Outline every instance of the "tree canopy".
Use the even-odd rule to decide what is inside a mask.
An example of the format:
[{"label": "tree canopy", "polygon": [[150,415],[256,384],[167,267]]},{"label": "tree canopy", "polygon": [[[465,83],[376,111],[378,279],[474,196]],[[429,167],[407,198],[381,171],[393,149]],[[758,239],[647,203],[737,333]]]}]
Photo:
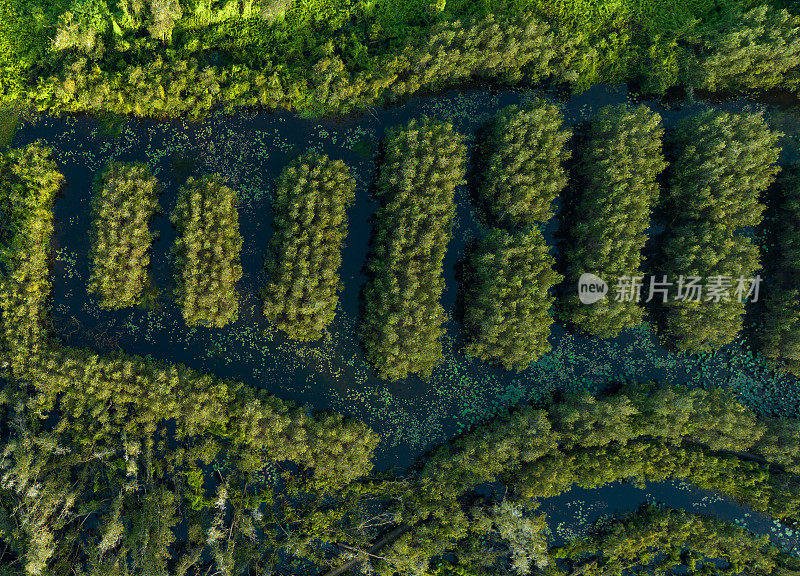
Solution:
[{"label": "tree canopy", "polygon": [[238,296],[235,283],[243,276],[239,258],[243,240],[239,232],[236,192],[223,184],[219,176],[207,176],[199,179],[190,178],[180,191],[177,205],[170,218],[179,233],[173,249],[175,256],[176,283],[175,294],[187,325],[191,326],[200,325],[214,327],[222,327],[236,320],[238,316]]},{"label": "tree canopy", "polygon": [[405,126],[389,130],[386,137],[385,154],[377,185],[377,194],[382,202],[377,214],[373,248],[368,265],[371,276],[364,290],[365,309],[361,324],[361,335],[367,359],[383,379],[396,380],[412,374],[427,378],[443,356],[441,343],[446,317],[440,299],[444,286],[442,267],[455,213],[454,195],[456,186],[464,183],[466,155],[464,140],[450,125],[427,119],[414,120]]},{"label": "tree canopy", "polygon": [[274,233],[266,265],[269,281],[264,291],[264,313],[267,319],[294,339],[305,341],[320,339],[323,331],[334,319],[339,293],[343,287],[338,274],[342,259],[341,253],[347,233],[347,208],[355,199],[355,181],[346,165],[341,161],[312,153],[301,157],[286,167],[278,178],[273,206],[275,214]]},{"label": "tree canopy", "polygon": [[159,185],[147,165],[131,163],[111,163],[103,173],[97,185],[93,202],[94,220],[92,230],[92,247],[90,253],[93,268],[88,287],[89,292],[99,294],[101,307],[112,309],[129,307],[137,304],[149,282],[148,271],[150,260],[150,247],[154,237],[149,228],[150,220],[158,208]]}]

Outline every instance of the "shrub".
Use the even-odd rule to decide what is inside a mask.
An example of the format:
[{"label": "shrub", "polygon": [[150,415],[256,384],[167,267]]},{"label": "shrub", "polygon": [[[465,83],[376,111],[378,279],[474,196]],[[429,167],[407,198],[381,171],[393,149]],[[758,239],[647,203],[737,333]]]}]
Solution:
[{"label": "shrub", "polygon": [[149,282],[147,271],[150,263],[150,249],[153,237],[149,229],[149,222],[158,207],[158,183],[147,166],[143,164],[111,163],[102,175],[96,190],[93,203],[94,215],[90,255],[93,265],[88,291],[100,295],[100,306],[109,309],[117,309],[136,305]]},{"label": "shrub", "polygon": [[242,275],[239,257],[242,246],[242,239],[239,233],[236,192],[224,185],[218,176],[207,176],[199,179],[190,178],[179,194],[178,202],[171,218],[179,233],[174,248],[176,263],[176,296],[186,322],[190,326],[201,325],[213,327],[222,327],[238,318],[238,305],[236,283]]},{"label": "shrub", "polygon": [[662,152],[663,129],[660,116],[643,106],[633,109],[621,105],[603,108],[590,125],[587,148],[583,151],[580,167],[582,180],[575,209],[569,215],[569,237],[565,252],[568,285],[572,291],[582,273],[594,273],[607,282],[613,294],[591,305],[582,305],[574,291],[566,300],[564,310],[565,319],[584,333],[606,338],[616,336],[621,330],[641,324],[644,312],[635,299],[617,299],[613,291],[624,278],[641,276],[642,249],[648,237],[645,233],[650,224],[651,211],[659,195],[658,175],[667,167]]},{"label": "shrub", "polygon": [[38,143],[23,148],[10,150],[0,155],[0,265],[0,320],[2,349],[10,353],[10,364],[15,370],[34,360],[49,339],[49,312],[48,301],[51,291],[49,263],[50,239],[53,232],[52,208],[55,197],[64,180],[55,163],[51,150]]},{"label": "shrub", "polygon": [[536,227],[511,234],[499,229],[490,231],[470,258],[464,321],[469,335],[466,354],[501,365],[507,369],[523,370],[550,349],[548,339],[553,321],[550,311],[554,298],[549,296],[549,289],[562,279],[553,269],[555,262],[541,233]]},{"label": "shrub", "polygon": [[374,247],[368,266],[372,276],[364,289],[365,311],[362,321],[361,334],[367,358],[382,378],[397,380],[411,374],[428,377],[442,357],[442,345],[439,339],[444,333],[445,312],[439,301],[443,290],[442,265],[451,231],[455,211],[454,194],[456,186],[464,182],[466,153],[463,137],[454,131],[451,125],[425,119],[413,120],[402,128],[390,130],[387,135],[385,156],[377,185],[377,193],[383,202],[377,213]]},{"label": "shrub", "polygon": [[344,162],[313,153],[300,158],[285,168],[277,181],[274,205],[274,233],[267,262],[267,271],[270,279],[264,291],[264,314],[269,321],[294,339],[306,341],[320,338],[324,329],[333,321],[342,285],[338,273],[342,258],[342,248],[347,232],[347,208],[355,199],[355,181]]},{"label": "shrub", "polygon": [[671,224],[663,240],[664,271],[673,281],[696,276],[707,286],[712,283],[718,286],[727,279],[731,289],[718,295],[702,293],[699,303],[696,298],[670,299],[664,306],[662,340],[680,351],[712,352],[733,341],[741,328],[745,297],[750,288],[749,282],[744,293],[739,292],[739,278],[752,279],[760,267],[758,250],[749,238],[734,235],[742,228],[757,226],[761,220],[764,208],[758,198],[772,183],[778,171],[776,164],[780,150],[778,143],[779,134],[769,129],[761,114],[734,114],[710,111],[682,121],[675,134],[675,142],[679,152],[670,172],[667,202],[670,208]]},{"label": "shrub", "polygon": [[493,123],[487,140],[488,164],[482,176],[480,195],[487,205],[494,220],[503,225],[510,227],[547,221],[553,216],[552,203],[567,184],[567,177],[562,164],[572,156],[566,145],[571,136],[571,130],[561,129],[563,116],[557,107],[542,100],[538,100],[522,108],[511,106],[501,111]]}]

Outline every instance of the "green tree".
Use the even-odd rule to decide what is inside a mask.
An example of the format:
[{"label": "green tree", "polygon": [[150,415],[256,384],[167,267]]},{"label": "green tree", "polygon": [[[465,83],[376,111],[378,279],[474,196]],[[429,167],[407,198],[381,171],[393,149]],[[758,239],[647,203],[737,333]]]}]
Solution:
[{"label": "green tree", "polygon": [[55,197],[65,180],[56,165],[52,151],[41,143],[34,143],[24,148],[12,149],[0,155],[0,268],[0,328],[0,350],[10,353],[10,364],[16,369],[33,360],[49,340],[49,314],[48,301],[52,290],[49,267],[50,239],[53,233],[52,209]]},{"label": "green tree", "polygon": [[243,276],[239,258],[243,240],[239,232],[236,192],[223,184],[219,176],[207,176],[200,179],[190,178],[180,192],[177,205],[170,218],[179,233],[173,249],[175,256],[176,280],[175,294],[187,325],[192,326],[199,325],[222,327],[238,318],[238,297],[235,283]]},{"label": "green tree", "polygon": [[482,176],[480,193],[495,221],[507,226],[516,226],[547,221],[553,216],[552,203],[567,184],[567,177],[562,164],[572,156],[566,145],[571,136],[571,131],[561,128],[563,116],[557,107],[542,100],[537,100],[522,108],[511,106],[501,111],[493,121],[486,144],[489,155],[486,169]]},{"label": "green tree", "polygon": [[550,311],[554,298],[549,295],[550,289],[562,279],[553,269],[555,262],[541,233],[536,227],[512,233],[493,228],[481,242],[470,258],[469,271],[465,280],[466,289],[464,322],[468,332],[467,354],[501,365],[507,369],[523,370],[551,348],[548,339],[553,321]]},{"label": "green tree", "polygon": [[340,291],[343,287],[338,274],[342,259],[342,250],[347,231],[346,209],[355,199],[355,181],[346,165],[341,161],[312,153],[300,158],[285,168],[278,179],[274,204],[274,233],[266,266],[269,280],[264,292],[264,314],[269,321],[294,339],[306,341],[321,338],[324,330],[334,319]]},{"label": "green tree", "polygon": [[763,4],[733,19],[726,28],[716,31],[705,39],[700,48],[697,63],[692,66],[690,81],[699,87],[709,90],[754,90],[763,91],[778,87],[795,90],[800,80],[797,70],[800,65],[800,19],[786,10]]},{"label": "green tree", "polygon": [[[759,200],[761,194],[772,184],[778,171],[777,162],[780,151],[778,144],[779,133],[769,129],[761,114],[737,114],[709,111],[682,121],[675,134],[675,144],[679,152],[669,174],[669,191],[665,201],[669,214],[669,226],[663,239],[664,272],[677,283],[694,278],[702,284],[700,294],[685,293],[679,300],[678,293],[664,305],[662,340],[681,351],[700,352],[714,351],[733,341],[741,328],[745,296],[750,287],[748,282],[744,293],[736,295],[740,280],[753,279],[760,266],[758,249],[748,237],[736,235],[741,228],[757,226],[761,221],[764,207]],[[718,294],[708,289],[715,286],[723,288]]]},{"label": "green tree", "polygon": [[446,315],[439,300],[444,287],[442,264],[450,237],[455,210],[454,199],[455,187],[464,182],[466,149],[462,137],[450,125],[424,119],[414,120],[402,128],[389,130],[386,139],[386,151],[377,186],[377,194],[383,200],[377,215],[374,245],[369,264],[371,276],[364,290],[365,311],[361,322],[361,335],[367,359],[383,379],[397,380],[412,374],[427,378],[443,356],[441,340]]},{"label": "green tree", "polygon": [[[606,523],[595,523],[586,537],[575,539],[551,551],[551,556],[566,563],[567,571],[594,576],[618,576],[641,567],[651,567],[657,573],[670,573],[682,567],[690,573],[739,574],[769,575],[783,573],[779,567],[791,567],[793,562],[764,536],[753,536],[737,525],[710,517],[648,504],[633,513]],[[724,561],[722,567],[716,560]],[[790,568],[789,573],[796,572]]]},{"label": "green tree", "polygon": [[93,202],[94,221],[92,227],[92,244],[90,252],[92,271],[87,291],[100,295],[100,307],[111,309],[125,308],[137,304],[149,282],[148,271],[153,234],[149,231],[149,223],[158,207],[159,184],[146,165],[130,163],[111,163],[103,173],[97,185]]},{"label": "green tree", "polygon": [[761,353],[775,363],[779,368],[795,374],[800,373],[800,309],[798,305],[800,298],[800,242],[795,232],[800,224],[800,173],[795,169],[789,169],[782,173],[775,188],[778,197],[771,216],[768,220],[769,226],[767,262],[765,266],[765,276],[769,278],[770,288],[760,309],[758,334]]},{"label": "green tree", "polygon": [[563,317],[583,333],[605,338],[616,336],[620,331],[641,324],[644,311],[634,298],[617,299],[613,294],[591,305],[582,305],[574,288],[583,273],[593,273],[606,281],[613,291],[620,283],[633,283],[632,278],[641,277],[642,250],[648,238],[646,231],[649,227],[652,210],[659,197],[658,176],[667,166],[663,154],[661,117],[644,106],[631,109],[624,105],[604,107],[591,123],[586,149],[582,153],[580,168],[582,182],[575,208],[568,215],[568,240],[565,248],[566,276],[570,292],[563,304]]}]

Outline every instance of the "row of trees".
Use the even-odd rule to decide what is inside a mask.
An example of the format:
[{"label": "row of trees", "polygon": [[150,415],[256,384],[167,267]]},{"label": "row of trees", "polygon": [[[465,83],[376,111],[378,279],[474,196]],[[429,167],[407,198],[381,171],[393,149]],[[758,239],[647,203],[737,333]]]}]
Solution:
[{"label": "row of trees", "polygon": [[551,551],[551,555],[564,567],[558,574],[572,574],[579,572],[588,576],[621,576],[632,569],[652,567],[657,573],[671,573],[680,569],[696,572],[733,575],[745,573],[754,575],[793,574],[800,572],[800,565],[797,558],[783,552],[771,542],[768,536],[754,536],[738,525],[706,516],[649,504],[630,514],[608,521],[595,523],[586,537],[576,539]]},{"label": "row of trees", "polygon": [[311,416],[306,409],[271,396],[264,391],[240,383],[196,372],[182,365],[146,360],[140,357],[121,354],[102,356],[83,349],[49,346],[18,375],[20,383],[27,379],[34,384],[26,402],[43,420],[49,414],[58,413],[70,423],[72,440],[98,452],[143,449],[147,438],[169,422],[174,423],[173,434],[180,441],[211,432],[234,443],[245,443],[256,447],[266,460],[291,461],[312,471],[322,487],[327,482],[347,481],[367,472],[378,437],[363,424],[334,415]]},{"label": "row of trees", "polygon": [[572,154],[566,146],[572,131],[561,128],[563,116],[559,108],[539,98],[524,107],[510,106],[500,111],[489,127],[479,194],[492,220],[500,227],[491,229],[470,255],[463,279],[465,304],[464,321],[467,332],[466,354],[511,369],[523,370],[551,348],[548,340],[553,320],[551,307],[554,300],[549,293],[551,288],[563,279],[554,270],[555,261],[538,226],[543,224],[553,216],[553,204],[567,183],[566,173],[562,165]]},{"label": "row of trees", "polygon": [[51,286],[49,265],[50,241],[54,229],[52,211],[54,200],[64,180],[53,158],[52,150],[36,143],[19,149],[11,149],[0,155],[0,257],[0,350],[9,354],[9,362],[14,369],[25,365],[47,345],[49,325],[49,301]]},{"label": "row of trees", "polygon": [[0,526],[11,551],[1,562],[26,574],[68,574],[77,569],[92,575],[121,571],[186,574],[199,571],[233,575],[248,571],[345,569],[364,563],[381,576],[428,573],[433,560],[445,555],[482,573],[521,574],[563,566],[614,569],[614,555],[646,564],[643,545],[666,551],[689,544],[712,559],[718,554],[739,566],[768,571],[772,565],[795,570],[797,565],[770,547],[766,538],[750,539],[728,524],[658,510],[590,534],[590,540],[549,548],[546,516],[537,510],[538,499],[562,493],[575,485],[590,487],[627,479],[645,481],[682,478],[701,487],[717,490],[778,518],[794,519],[800,511],[800,425],[797,421],[759,418],[724,392],[632,384],[606,397],[571,396],[547,409],[525,407],[493,420],[435,451],[403,477],[372,473],[370,459],[379,437],[362,424],[333,415],[309,416],[305,411],[240,384],[201,375],[181,366],[158,365],[125,355],[105,357],[69,348],[50,349],[28,368],[23,377],[0,394],[3,426],[9,432],[0,461]]},{"label": "row of trees", "polygon": [[463,139],[450,125],[426,119],[414,120],[405,126],[389,130],[386,137],[385,154],[376,189],[382,204],[377,213],[375,237],[369,264],[370,277],[364,290],[365,305],[361,328],[361,335],[367,359],[384,379],[396,380],[412,374],[427,377],[442,358],[441,337],[446,316],[440,300],[443,289],[442,264],[451,234],[455,211],[454,194],[456,186],[464,182],[466,151]]},{"label": "row of trees", "polygon": [[371,55],[371,66],[357,66],[364,71],[353,74],[345,61],[338,55],[327,55],[314,62],[308,85],[309,92],[306,104],[312,112],[325,113],[330,111],[349,112],[363,109],[378,102],[396,100],[410,96],[423,89],[437,89],[473,79],[490,79],[513,82],[524,79],[534,82],[560,73],[566,53],[575,51],[573,45],[559,37],[550,25],[531,13],[526,13],[508,17],[500,17],[490,14],[480,18],[466,18],[462,20],[436,22],[421,34],[409,37],[400,50]]},{"label": "row of trees", "polygon": [[333,321],[342,285],[338,272],[342,259],[342,249],[347,233],[347,208],[355,199],[355,181],[346,165],[341,160],[331,160],[326,156],[312,153],[298,159],[284,169],[277,182],[274,204],[274,233],[266,266],[269,282],[264,290],[264,315],[273,324],[294,339],[306,341],[321,338],[324,329]]},{"label": "row of trees", "polygon": [[605,280],[612,289],[625,277],[641,276],[642,250],[648,237],[645,232],[650,225],[651,213],[659,195],[658,175],[667,167],[662,150],[663,129],[660,116],[643,106],[632,109],[624,105],[604,107],[593,120],[588,132],[588,141],[581,153],[580,172],[580,189],[574,207],[562,218],[567,225],[568,238],[565,248],[566,275],[571,294],[564,301],[563,317],[581,331],[598,337],[613,337],[622,330],[641,324],[644,311],[634,297],[619,299],[611,295],[590,306],[581,303],[575,290],[580,276],[585,273],[592,273]]},{"label": "row of trees", "polygon": [[[100,111],[151,116],[202,115],[216,107],[279,106],[315,114],[349,112],[416,93],[475,79],[536,82],[545,77],[572,83],[581,90],[595,83],[643,80],[645,86],[661,91],[679,82],[714,90],[767,90],[774,87],[796,89],[800,47],[800,27],[796,16],[766,4],[744,13],[739,5],[727,7],[729,14],[718,22],[648,35],[634,43],[625,23],[600,35],[587,32],[592,26],[564,26],[540,18],[559,13],[548,8],[535,13],[505,12],[450,20],[441,17],[440,2],[430,2],[434,15],[424,17],[425,24],[395,30],[382,28],[370,15],[376,11],[365,8],[345,32],[332,30],[350,22],[348,9],[330,10],[337,24],[314,33],[312,18],[306,31],[261,26],[254,38],[233,38],[227,33],[188,33],[174,42],[173,31],[183,20],[188,28],[214,26],[232,18],[260,17],[273,24],[292,6],[292,0],[250,0],[220,4],[158,0],[114,2],[75,0],[52,25],[41,26],[35,39],[0,38],[2,45],[11,44],[23,64],[7,64],[8,81],[0,81],[3,102],[24,101],[39,109],[54,112]],[[201,46],[233,61],[222,66],[200,55]],[[27,10],[13,7],[6,16],[19,18]],[[650,12],[661,13],[661,5],[648,7]],[[293,50],[276,50],[291,42]],[[293,33],[307,42],[283,36]],[[5,33],[10,36],[17,30],[11,25]]]},{"label": "row of trees", "polygon": [[[575,486],[596,487],[621,480],[658,481],[677,478],[720,493],[780,518],[794,519],[800,509],[800,448],[797,421],[758,418],[722,390],[711,391],[643,385],[630,385],[604,398],[578,395],[545,409],[525,407],[462,436],[431,454],[411,479],[413,484],[400,506],[402,522],[391,534],[395,537],[363,558],[378,574],[425,573],[432,559],[445,555],[456,558],[459,564],[491,573],[513,573],[508,563],[524,561],[543,570],[550,560],[539,543],[544,536],[536,511],[538,499],[557,495]],[[490,494],[482,487],[499,481],[497,491]]]},{"label": "row of trees", "polygon": [[[753,278],[760,267],[758,248],[751,239],[738,233],[743,229],[759,226],[765,208],[759,198],[772,183],[778,171],[779,133],[770,129],[760,113],[733,113],[709,111],[682,121],[675,133],[675,146],[679,153],[671,165],[666,203],[669,213],[669,226],[663,241],[664,273],[675,279],[697,277],[706,280],[716,277]],[[735,295],[711,298],[714,294],[704,294],[701,299],[670,299],[664,306],[662,339],[681,351],[702,352],[714,351],[734,340],[742,326],[744,299]]]},{"label": "row of trees", "polygon": [[92,243],[89,256],[92,261],[92,271],[89,281],[88,292],[99,295],[101,308],[118,309],[136,305],[140,300],[143,292],[149,283],[148,270],[153,237],[148,224],[158,208],[159,184],[145,164],[113,162],[102,174],[96,188],[93,205]]},{"label": "row of trees", "polygon": [[175,294],[187,325],[192,326],[199,325],[221,327],[236,320],[238,315],[238,297],[235,284],[242,277],[242,270],[239,260],[242,244],[242,238],[239,232],[236,191],[224,185],[219,176],[208,176],[198,179],[190,178],[180,191],[177,204],[171,218],[179,233],[174,247],[176,271],[176,285]]},{"label": "row of trees", "polygon": [[551,288],[563,279],[554,269],[555,261],[540,230],[534,226],[510,233],[498,228],[492,229],[481,241],[470,257],[467,275],[464,279],[466,302],[464,320],[468,335],[465,353],[502,366],[506,369],[524,370],[550,349],[548,338],[554,320],[550,312],[554,299],[549,293]]},{"label": "row of trees", "polygon": [[[247,569],[273,570],[279,560],[323,567],[369,559],[379,574],[425,570],[431,559],[448,552],[464,563],[519,573],[547,564],[546,522],[528,499],[557,494],[575,485],[594,486],[634,476],[643,481],[682,477],[785,519],[800,514],[800,432],[797,421],[760,418],[722,392],[632,385],[607,398],[576,396],[547,410],[525,408],[488,424],[432,454],[427,462],[406,479],[371,477],[369,459],[378,438],[362,425],[332,415],[310,420],[306,413],[238,384],[203,376],[179,366],[159,366],[127,356],[102,357],[78,350],[49,348],[16,374],[19,382],[2,393],[11,437],[0,460],[0,522],[19,565],[29,574],[68,573],[76,568],[97,575],[124,565],[145,572],[210,570],[232,575]],[[509,488],[508,496],[488,495],[475,487],[499,479]],[[299,464],[300,470],[279,466],[287,460]],[[390,524],[399,523],[381,538]]]},{"label": "row of trees", "polygon": [[247,569],[273,571],[279,562],[325,563],[325,548],[347,536],[339,527],[358,528],[350,509],[370,494],[369,486],[359,487],[370,470],[377,436],[363,424],[334,415],[310,415],[307,411],[238,383],[198,374],[182,366],[155,365],[140,358],[119,355],[102,357],[81,350],[51,348],[2,392],[4,441],[0,465],[0,522],[4,543],[15,552],[1,561],[20,574],[116,574],[215,573],[233,576]]},{"label": "row of trees", "polygon": [[689,69],[686,81],[706,90],[761,91],[777,88],[796,90],[800,81],[800,18],[785,9],[781,9],[765,4],[739,15],[724,28],[716,31],[695,47],[697,60]]}]

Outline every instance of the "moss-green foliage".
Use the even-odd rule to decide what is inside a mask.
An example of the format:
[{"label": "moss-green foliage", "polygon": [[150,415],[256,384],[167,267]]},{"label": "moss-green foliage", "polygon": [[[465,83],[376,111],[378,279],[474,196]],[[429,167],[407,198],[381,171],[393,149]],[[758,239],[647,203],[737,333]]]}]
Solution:
[{"label": "moss-green foliage", "polygon": [[[301,109],[308,114],[352,111],[428,88],[434,89],[475,78],[534,81],[547,76],[582,89],[601,82],[641,81],[646,89],[661,91],[680,82],[765,88],[775,84],[792,87],[796,82],[789,67],[795,59],[794,22],[776,11],[744,13],[767,0],[635,0],[550,2],[545,0],[294,0],[100,0],[2,0],[0,10],[0,66],[0,102],[23,101],[36,109],[59,112],[101,111],[153,116],[204,115],[213,107],[276,106]],[[195,69],[205,82],[181,81],[180,67]],[[708,65],[710,73],[697,70]],[[717,44],[726,48],[718,55]]]},{"label": "moss-green foliage", "polygon": [[[665,306],[664,325],[660,335],[664,343],[680,350],[696,353],[714,351],[733,341],[742,327],[742,316],[745,310],[744,302],[735,297],[740,278],[749,279],[755,276],[760,267],[759,251],[749,238],[732,235],[724,229],[707,222],[700,222],[672,228],[663,244],[663,253],[666,273],[676,284],[673,296],[677,298],[682,280],[685,291],[693,277],[702,287],[701,301],[688,301],[688,291],[686,300],[671,299]],[[728,279],[728,300],[724,296],[718,301],[705,299],[713,295],[706,287],[719,277]],[[748,281],[744,287],[744,295],[748,292],[750,286]]]},{"label": "moss-green foliage", "polygon": [[[131,0],[119,1],[58,0],[49,4],[35,0],[3,0],[0,7],[9,18],[0,22],[0,43],[9,45],[1,93],[3,102],[20,100],[40,110],[60,112],[101,111],[153,116],[204,115],[213,107],[280,106],[315,114],[361,110],[376,103],[477,78],[535,81],[547,77],[572,83],[579,90],[601,82],[641,81],[646,89],[661,91],[680,82],[716,82],[727,73],[730,87],[748,83],[759,89],[769,88],[776,77],[780,85],[793,87],[794,24],[776,11],[744,13],[762,1],[738,0],[618,0],[600,3],[587,0],[554,3],[541,0],[408,0]],[[181,80],[183,66],[204,82]],[[720,43],[726,47],[724,58],[708,48]],[[705,75],[697,67],[706,65],[715,71]],[[753,29],[731,34],[733,27]]]},{"label": "moss-green foliage", "polygon": [[51,291],[49,264],[50,239],[53,232],[52,208],[55,197],[64,180],[55,163],[51,150],[38,143],[19,149],[11,149],[0,156],[0,271],[0,325],[2,329],[0,336],[1,350],[9,353],[12,367],[21,366],[33,359],[48,341],[49,317],[48,301]]},{"label": "moss-green foliage", "polygon": [[756,575],[793,574],[797,572],[796,562],[772,544],[768,536],[754,536],[735,524],[706,516],[660,507],[650,504],[633,513],[609,522],[595,524],[586,537],[576,539],[551,551],[551,557],[566,562],[564,574],[578,571],[589,576],[619,576],[631,569],[652,566],[659,574],[685,568],[690,573],[739,574],[744,573]]},{"label": "moss-green foliage", "polygon": [[[3,390],[8,409],[3,421],[9,430],[0,464],[0,521],[5,539],[18,555],[16,562],[29,574],[67,574],[77,568],[91,574],[114,573],[113,566],[126,565],[135,573],[184,573],[184,569],[234,574],[247,567],[273,569],[279,549],[287,559],[323,562],[324,553],[303,542],[314,538],[326,543],[352,541],[356,533],[344,534],[338,526],[354,526],[351,510],[373,491],[368,483],[363,488],[355,482],[369,472],[377,436],[362,424],[334,415],[311,416],[303,409],[237,383],[198,374],[182,366],[160,366],[129,356],[102,357],[75,349],[47,350],[20,375],[20,384]],[[306,514],[324,508],[323,514]]]},{"label": "moss-green foliage", "polygon": [[313,153],[300,158],[285,168],[278,179],[274,204],[274,233],[267,262],[267,271],[270,280],[264,291],[264,313],[267,319],[294,339],[306,341],[320,338],[325,328],[333,321],[342,284],[338,272],[342,259],[342,249],[347,232],[347,208],[355,199],[355,181],[344,162]]},{"label": "moss-green foliage", "polygon": [[[702,352],[714,351],[733,341],[742,326],[743,298],[735,297],[739,278],[752,279],[760,267],[758,249],[749,238],[735,235],[741,228],[757,226],[761,221],[764,208],[758,198],[772,183],[778,171],[777,162],[780,151],[778,140],[780,134],[769,129],[761,114],[734,114],[710,111],[684,120],[675,133],[675,144],[679,152],[670,170],[669,189],[665,204],[671,212],[669,229],[663,242],[664,272],[674,282],[699,276],[701,284],[712,283],[714,278],[727,277],[732,284],[729,297],[714,297],[704,289],[700,302],[671,298],[665,306],[663,340],[681,351]],[[750,288],[747,282],[743,297]]]},{"label": "moss-green foliage", "polygon": [[221,327],[236,320],[238,315],[238,297],[235,283],[243,276],[239,258],[242,246],[242,238],[239,232],[236,192],[223,184],[218,176],[208,176],[198,179],[191,178],[180,191],[177,205],[170,219],[178,230],[178,238],[174,246],[176,273],[176,297],[188,326],[199,325]]},{"label": "moss-green foliage", "polygon": [[364,290],[365,310],[361,325],[361,335],[367,359],[383,379],[396,380],[412,374],[427,378],[443,356],[441,338],[446,317],[440,299],[444,286],[442,263],[452,232],[452,224],[455,212],[454,197],[455,187],[464,182],[466,149],[461,135],[454,131],[451,125],[423,119],[389,131],[386,138],[385,155],[377,185],[377,194],[383,202],[377,213],[374,247],[369,264],[371,276]]},{"label": "moss-green foliage", "polygon": [[771,206],[772,214],[769,223],[771,227],[769,237],[772,241],[765,273],[769,286],[760,313],[761,325],[758,333],[761,353],[774,361],[778,367],[795,374],[800,373],[800,292],[800,236],[796,233],[800,226],[800,173],[795,168],[782,172],[778,179],[776,206]]},{"label": "moss-green foliage", "polygon": [[[634,299],[617,299],[616,288],[625,278],[642,277],[640,266],[652,209],[659,196],[658,176],[666,167],[662,149],[663,130],[660,116],[642,105],[634,109],[622,105],[603,108],[591,124],[586,149],[581,152],[580,177],[577,205],[567,215],[569,239],[565,251],[569,295],[565,302],[564,318],[583,332],[600,337],[613,337],[623,329],[641,324],[644,310]],[[584,273],[594,273],[609,284],[609,295],[593,305],[584,305],[579,301],[576,291],[578,278]]]},{"label": "moss-green foliage", "polygon": [[800,19],[784,9],[780,10],[766,5],[754,9],[733,20],[726,28],[709,37],[705,42],[699,61],[693,68],[696,76],[692,83],[707,90],[764,90],[776,87],[796,89],[800,80],[796,69],[800,66]]},{"label": "moss-green foliage", "polygon": [[551,348],[548,339],[553,321],[550,311],[554,298],[549,295],[549,290],[563,278],[553,270],[555,262],[539,229],[531,228],[512,233],[497,229],[490,230],[470,258],[469,272],[465,282],[467,292],[464,319],[468,334],[467,354],[510,369],[523,370]]},{"label": "moss-green foliage", "polygon": [[571,152],[565,145],[572,135],[570,130],[561,128],[563,117],[558,107],[538,99],[522,108],[511,106],[501,111],[493,122],[486,143],[489,155],[480,188],[480,194],[492,217],[499,223],[506,226],[515,226],[547,221],[553,216],[552,203],[567,184],[567,177],[562,164],[571,157]]},{"label": "moss-green foliage", "polygon": [[[403,504],[403,520],[410,527],[398,541],[381,552],[382,561],[374,564],[380,574],[389,574],[400,568],[426,568],[429,558],[452,553],[461,565],[498,570],[497,556],[487,553],[487,547],[469,544],[480,533],[470,508],[480,498],[472,489],[499,479],[505,486],[498,492],[511,502],[527,502],[534,512],[537,498],[557,495],[575,486],[596,487],[621,480],[660,481],[678,477],[708,489],[716,490],[780,518],[794,518],[800,508],[798,465],[798,422],[759,418],[721,390],[709,391],[634,385],[601,399],[585,395],[571,397],[546,409],[528,407],[499,418],[463,436],[433,453],[415,478],[415,486]],[[761,458],[786,467],[786,472],[751,460]]]},{"label": "moss-green foliage", "polygon": [[550,26],[529,14],[523,14],[517,17],[507,18],[488,15],[482,18],[439,23],[431,27],[420,41],[412,43],[402,52],[401,59],[405,64],[404,69],[393,71],[396,75],[389,84],[390,98],[410,95],[425,87],[436,88],[473,78],[496,79],[513,82],[523,79],[534,82],[549,76],[558,70],[558,62],[564,58],[559,51],[568,48],[559,43]]},{"label": "moss-green foliage", "polygon": [[[490,79],[513,82],[523,79],[535,81],[551,75],[560,68],[558,64],[560,45],[548,25],[529,15],[510,19],[491,15],[485,17],[437,23],[418,38],[412,36],[401,52],[378,56],[366,72],[350,78],[345,75],[337,82],[330,73],[325,76],[325,91],[320,93],[318,80],[313,81],[316,87],[313,97],[325,107],[344,107],[348,110],[355,108],[351,102],[359,103],[356,108],[362,108],[375,100],[393,100],[412,95],[422,89],[439,89],[472,79]],[[343,62],[333,68],[344,68]]]},{"label": "moss-green foliage", "polygon": [[148,271],[153,234],[149,231],[149,222],[158,207],[159,184],[146,165],[131,163],[112,163],[103,173],[97,185],[93,202],[94,215],[90,256],[93,266],[88,288],[88,292],[100,295],[100,306],[109,309],[125,308],[139,303],[143,291],[149,283]]},{"label": "moss-green foliage", "polygon": [[[220,379],[199,373],[180,365],[159,364],[128,355],[102,356],[72,347],[47,350],[21,374],[35,384],[29,405],[43,415],[56,410],[70,418],[73,438],[97,450],[117,450],[124,447],[119,439],[142,440],[166,422],[175,420],[175,436],[180,439],[202,434],[208,431],[237,443],[245,443],[258,447],[265,457],[277,461],[293,461],[313,469],[318,476],[333,481],[356,477],[366,472],[377,437],[362,424],[345,420],[335,415],[312,418],[302,409],[238,382]],[[340,448],[331,450],[332,443],[338,443]]]}]

